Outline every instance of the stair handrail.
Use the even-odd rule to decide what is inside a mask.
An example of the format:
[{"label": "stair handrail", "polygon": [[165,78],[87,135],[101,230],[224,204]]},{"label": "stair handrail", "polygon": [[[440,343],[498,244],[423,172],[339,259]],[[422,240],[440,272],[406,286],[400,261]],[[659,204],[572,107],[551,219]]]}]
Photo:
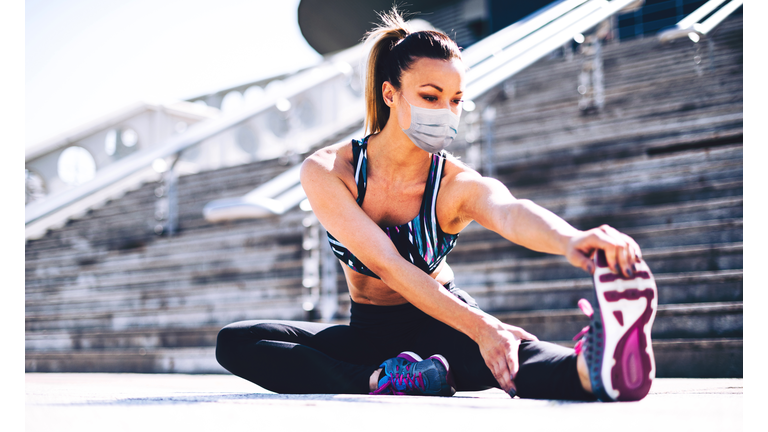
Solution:
[{"label": "stair handrail", "polygon": [[[268,216],[281,215],[302,202],[306,197],[300,182],[300,174],[301,164],[297,164],[246,194],[240,197],[216,199],[209,202],[203,207],[203,217],[210,222],[218,222],[231,220],[259,218]],[[345,137],[340,141],[347,141],[361,136],[365,131],[361,128]]]},{"label": "stair handrail", "polygon": [[467,77],[470,82],[464,94],[468,99],[473,99],[483,94],[570,40],[576,35],[585,32],[611,16],[636,4],[638,0],[590,0],[583,3],[531,34],[510,45],[501,52],[493,56],[473,70],[469,70]]},{"label": "stair handrail", "polygon": [[[661,42],[668,42],[680,38],[687,37],[691,38],[695,43],[712,31],[717,25],[743,5],[743,0],[710,0],[681,20],[674,27],[659,32],[658,37]],[[720,9],[713,13],[717,8],[723,5]]]},{"label": "stair handrail", "polygon": [[37,202],[33,202],[25,206],[25,225],[29,224],[74,203],[151,165],[156,159],[171,156],[238,125],[271,108],[281,99],[288,99],[349,72],[349,65],[330,59],[315,67],[305,70],[285,79],[286,84],[283,91],[265,95],[265,97],[251,106],[235,113],[192,125],[185,132],[170,138],[158,146],[137,152],[111,164],[109,169],[99,171],[92,180]]},{"label": "stair handrail", "polygon": [[[576,34],[585,32],[619,11],[641,4],[644,0],[561,0],[474,44],[463,53],[469,58],[468,84],[463,97],[471,100],[481,95],[573,38]],[[286,197],[267,194],[269,183],[258,187],[244,197],[214,200],[205,205],[204,216],[210,222],[283,214],[292,202],[294,206],[303,201],[297,199],[300,186],[298,164],[279,182],[293,182],[294,186],[289,202]],[[361,130],[348,138],[360,137],[365,132]],[[308,202],[303,207],[309,208]]]},{"label": "stair handrail", "polygon": [[470,69],[476,66],[506,48],[577,7],[590,0],[562,0],[551,4],[496,32],[471,45],[462,52],[462,58]]}]

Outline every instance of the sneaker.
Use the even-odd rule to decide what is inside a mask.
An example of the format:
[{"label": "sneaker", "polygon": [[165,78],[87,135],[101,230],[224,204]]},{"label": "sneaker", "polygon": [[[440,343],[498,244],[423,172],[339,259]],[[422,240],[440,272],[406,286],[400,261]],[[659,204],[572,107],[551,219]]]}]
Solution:
[{"label": "sneaker", "polygon": [[455,393],[455,385],[446,359],[440,355],[434,355],[425,360],[413,352],[403,352],[396,357],[387,360],[380,365],[383,371],[376,390],[369,394],[418,395],[451,396]]},{"label": "sneaker", "polygon": [[644,261],[636,264],[633,276],[629,278],[610,272],[603,250],[595,256],[596,269],[593,276],[594,289],[598,308],[595,314],[588,300],[579,300],[579,307],[591,320],[590,325],[584,328],[573,340],[580,339],[575,348],[577,354],[583,350],[589,371],[593,394],[601,401],[638,401],[646,396],[655,377],[655,363],[651,340],[651,330],[658,305],[658,294],[653,276]]}]

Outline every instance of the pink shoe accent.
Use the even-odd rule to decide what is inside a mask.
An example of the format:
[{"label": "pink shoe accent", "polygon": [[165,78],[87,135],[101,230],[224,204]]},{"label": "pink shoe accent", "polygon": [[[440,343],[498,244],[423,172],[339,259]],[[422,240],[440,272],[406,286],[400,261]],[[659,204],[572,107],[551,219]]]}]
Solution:
[{"label": "pink shoe accent", "polygon": [[612,313],[622,327],[624,324],[623,315],[622,311],[615,311]]},{"label": "pink shoe accent", "polygon": [[633,280],[638,278],[643,279],[650,279],[651,277],[648,271],[638,271],[631,277],[626,277],[620,274],[616,274],[610,273],[601,275],[599,280],[604,283],[608,283],[613,282],[617,280],[623,280],[628,281]]},{"label": "pink shoe accent", "polygon": [[581,298],[578,303],[578,306],[582,312],[590,318],[592,318],[594,311],[591,305],[588,300]]},{"label": "pink shoe accent", "polygon": [[614,352],[615,363],[611,370],[611,379],[613,387],[619,391],[618,401],[634,401],[639,400],[646,396],[650,389],[653,379],[647,373],[653,369],[653,359],[647,354],[648,342],[643,327],[652,320],[653,314],[652,300],[654,299],[655,294],[653,289],[629,289],[622,292],[614,291],[605,292],[604,296],[608,302],[614,302],[624,299],[638,299],[643,296],[647,299],[645,311],[640,317],[620,339]]},{"label": "pink shoe accent", "polygon": [[[578,305],[581,311],[591,319],[594,313],[594,311],[591,305],[587,300],[583,298],[579,300]],[[573,339],[575,341],[579,341],[574,348],[578,354],[581,350],[584,342],[580,339],[589,332],[589,326],[585,326]]]},{"label": "pink shoe accent", "polygon": [[592,311],[590,305],[583,298],[579,303],[579,307],[587,315],[594,314],[591,327],[584,330],[595,329],[596,339],[590,331],[585,339],[590,338],[588,342],[577,344],[577,352],[597,354],[597,358],[589,359],[590,377],[595,394],[601,401],[637,401],[643,399],[648,393],[655,375],[655,362],[651,344],[651,329],[658,305],[657,288],[653,277],[646,263],[642,261],[636,262],[636,270],[631,278],[616,274],[609,269],[604,253],[599,250],[595,258],[596,270],[593,276],[594,287],[597,301],[596,310]]},{"label": "pink shoe accent", "polygon": [[577,355],[578,355],[582,352],[583,348],[583,344],[584,340],[582,339],[580,339],[576,344],[574,347],[574,350]]},{"label": "pink shoe accent", "polygon": [[413,352],[409,351],[406,351],[401,353],[396,357],[401,358],[402,358],[410,362],[414,362],[414,363],[423,361],[423,359],[417,354]]}]

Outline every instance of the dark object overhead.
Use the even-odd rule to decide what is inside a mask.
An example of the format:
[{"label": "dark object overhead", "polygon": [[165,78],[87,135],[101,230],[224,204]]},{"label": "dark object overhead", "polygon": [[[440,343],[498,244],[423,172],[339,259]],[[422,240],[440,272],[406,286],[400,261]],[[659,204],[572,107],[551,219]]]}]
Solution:
[{"label": "dark object overhead", "polygon": [[[366,32],[373,28],[379,20],[377,12],[392,10],[393,0],[301,0],[298,9],[298,21],[302,34],[310,45],[321,54],[326,54],[348,48],[361,42]],[[410,0],[406,2],[397,2],[401,11],[413,14],[410,18],[421,17],[416,13],[427,12],[458,2],[460,0]],[[429,20],[428,16],[423,16],[424,19]]]}]

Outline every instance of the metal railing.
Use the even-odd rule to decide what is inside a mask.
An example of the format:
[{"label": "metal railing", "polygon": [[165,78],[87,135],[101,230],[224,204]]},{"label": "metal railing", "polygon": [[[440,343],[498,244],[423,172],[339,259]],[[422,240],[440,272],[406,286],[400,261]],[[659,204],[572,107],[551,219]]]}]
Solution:
[{"label": "metal railing", "polygon": [[[542,9],[526,18],[474,44],[464,52],[464,58],[470,69],[467,75],[468,83],[464,98],[473,99],[480,96],[569,41],[577,34],[585,32],[613,15],[642,5],[643,0],[562,0]],[[158,147],[138,152],[112,164],[108,170],[99,171],[93,180],[38,202],[31,203],[25,207],[25,225],[29,224],[130,178],[150,166],[155,160],[173,156],[206,140],[242,124],[257,115],[275,106],[278,101],[290,98],[319,86],[349,72],[350,65],[332,58],[319,66],[287,78],[283,92],[269,95],[243,111],[194,125],[185,132],[170,139]],[[211,201],[203,212],[208,221],[217,221],[281,214],[300,203],[304,198],[299,182],[299,169],[295,167],[242,197]],[[727,0],[712,0],[678,23],[678,31],[688,35],[690,30],[704,36],[721,21],[742,5],[743,0],[733,0],[707,18],[710,13]],[[350,49],[354,58],[364,58],[365,50],[361,45]],[[319,142],[330,137],[340,128],[320,135]],[[350,120],[345,127],[363,119],[362,109],[358,118]],[[363,131],[359,130],[353,136],[361,136]]]},{"label": "metal railing", "polygon": [[[487,52],[485,58],[469,70],[467,77],[469,82],[465,96],[471,99],[479,96],[550,53],[572,39],[576,35],[585,32],[618,12],[642,3],[635,0],[590,0],[586,1],[569,0],[560,3],[516,29],[514,39],[502,49]],[[483,46],[479,42],[472,49],[482,50]]]},{"label": "metal railing", "polygon": [[[285,80],[284,90],[278,93],[265,95],[261,100],[239,112],[213,119],[190,126],[185,132],[170,138],[158,146],[137,152],[111,164],[108,169],[98,171],[92,180],[48,197],[38,202],[33,202],[25,206],[25,225],[29,226],[32,223],[74,204],[94,194],[133,176],[151,166],[155,160],[171,157],[204,141],[233,128],[274,107],[281,100],[285,100],[318,87],[332,80],[350,73],[351,69],[349,64],[338,59],[338,54],[317,67],[299,73]],[[353,53],[353,57],[357,57],[360,53]],[[345,122],[341,127],[348,126]]]},{"label": "metal railing", "polygon": [[662,31],[658,35],[661,42],[668,42],[680,38],[688,37],[695,43],[712,31],[717,25],[743,5],[743,0],[710,0],[680,21],[672,28]]},{"label": "metal railing", "polygon": [[[544,8],[516,23],[476,43],[464,51],[463,58],[470,68],[467,76],[468,84],[463,97],[471,100],[478,97],[569,41],[577,34],[585,32],[616,13],[642,4],[644,0],[563,0]],[[204,208],[204,216],[209,222],[268,216],[282,213],[302,202],[305,197],[299,183],[299,168],[295,167],[242,197],[210,201]],[[364,132],[360,130],[348,138],[360,137]],[[309,208],[308,203],[303,203],[304,208]]]},{"label": "metal railing", "polygon": [[[204,206],[203,215],[210,222],[218,222],[230,220],[257,218],[282,214],[299,204],[307,197],[300,184],[299,179],[301,165],[296,165],[241,197],[219,199],[211,201]],[[342,140],[349,140],[360,136],[364,133],[362,127]],[[322,142],[330,137],[323,137],[317,141]]]}]

